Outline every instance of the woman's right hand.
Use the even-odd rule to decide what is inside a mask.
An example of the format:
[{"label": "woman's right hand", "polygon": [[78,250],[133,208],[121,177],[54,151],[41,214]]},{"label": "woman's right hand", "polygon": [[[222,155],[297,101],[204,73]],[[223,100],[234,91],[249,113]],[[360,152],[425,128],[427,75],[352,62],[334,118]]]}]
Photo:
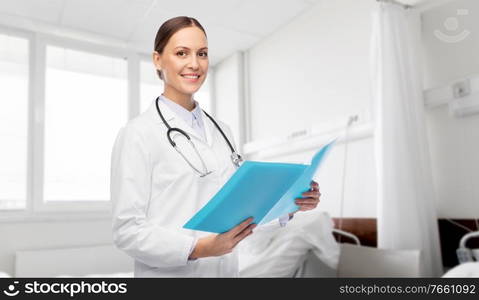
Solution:
[{"label": "woman's right hand", "polygon": [[256,226],[256,224],[250,224],[254,219],[250,217],[229,231],[221,234],[214,234],[198,239],[194,249],[190,255],[188,259],[194,259],[203,257],[216,256],[220,256],[226,254],[231,253],[238,243],[251,234]]}]

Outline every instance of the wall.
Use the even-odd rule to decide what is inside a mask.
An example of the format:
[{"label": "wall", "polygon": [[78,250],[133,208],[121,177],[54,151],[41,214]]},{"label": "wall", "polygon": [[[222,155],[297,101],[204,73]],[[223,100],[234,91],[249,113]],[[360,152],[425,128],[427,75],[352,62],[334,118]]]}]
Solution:
[{"label": "wall", "polygon": [[[371,19],[370,15],[375,1],[341,0],[337,1],[321,1],[309,11],[298,17],[289,24],[264,40],[249,51],[250,89],[252,121],[252,136],[253,140],[282,135],[287,132],[303,129],[313,123],[323,122],[333,118],[340,117],[366,109],[370,107],[369,54]],[[267,112],[268,122],[263,121]]]},{"label": "wall", "polygon": [[15,252],[20,250],[61,248],[107,244],[112,244],[111,219],[92,219],[94,220],[70,221],[52,221],[18,222],[0,223],[0,239],[1,243],[0,252],[0,271],[6,272],[12,276],[14,272]]},{"label": "wall", "polygon": [[214,112],[217,118],[229,125],[233,133],[236,144],[240,147],[243,143],[244,139],[242,130],[241,129],[243,125],[242,116],[243,118],[242,110],[243,92],[242,79],[243,73],[242,69],[243,59],[241,53],[236,53],[221,62],[214,67],[214,78],[213,93],[216,100],[214,104]]},{"label": "wall", "polygon": [[[479,185],[477,185],[477,172],[479,164],[479,115],[475,115],[463,118],[452,117],[448,112],[448,106],[442,106],[427,110],[427,121],[433,172],[437,195],[439,216],[453,218],[478,218],[479,212]],[[472,75],[479,75],[479,1],[473,0],[457,0],[424,12],[422,16],[422,26],[424,66],[424,83],[426,88],[441,87],[462,78]],[[435,33],[436,29],[450,36],[460,35],[462,31],[466,30],[470,32],[465,38],[455,42],[448,42]],[[468,14],[462,15],[460,9],[466,9]],[[454,18],[458,21],[455,28],[453,20],[447,18]]]},{"label": "wall", "polygon": [[[426,89],[442,86],[452,81],[471,75],[477,75],[479,72],[479,43],[479,1],[473,0],[456,0],[422,13],[423,30],[422,30],[424,54],[424,85]],[[448,39],[441,38],[439,31],[451,37],[458,37],[458,42],[447,42]],[[460,38],[463,31],[469,32],[465,38]],[[466,10],[467,15],[463,15],[459,10]],[[453,29],[457,27],[455,30],[448,30],[447,28]]]}]

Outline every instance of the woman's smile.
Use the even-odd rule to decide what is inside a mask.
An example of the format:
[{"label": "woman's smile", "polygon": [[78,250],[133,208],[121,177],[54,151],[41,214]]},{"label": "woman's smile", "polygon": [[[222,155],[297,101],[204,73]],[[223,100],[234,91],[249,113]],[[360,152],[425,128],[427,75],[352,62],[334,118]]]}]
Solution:
[{"label": "woman's smile", "polygon": [[194,83],[198,83],[201,76],[200,74],[194,73],[187,73],[183,74],[180,74],[181,78],[182,76],[186,82]]}]

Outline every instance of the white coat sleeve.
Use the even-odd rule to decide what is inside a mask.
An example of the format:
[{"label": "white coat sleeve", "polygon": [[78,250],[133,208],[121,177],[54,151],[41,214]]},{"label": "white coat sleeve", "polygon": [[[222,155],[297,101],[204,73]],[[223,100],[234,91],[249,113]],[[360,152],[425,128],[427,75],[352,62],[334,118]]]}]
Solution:
[{"label": "white coat sleeve", "polygon": [[187,264],[194,238],[177,231],[162,227],[147,219],[147,213],[151,187],[151,169],[150,156],[144,140],[134,128],[127,126],[122,129],[118,135],[113,148],[111,167],[111,184],[110,188],[113,213],[112,231],[114,244],[136,260],[153,267],[175,267]]},{"label": "white coat sleeve", "polygon": [[[273,220],[265,224],[263,224],[255,228],[254,231],[267,231],[276,229],[279,227],[284,227],[289,221],[291,219],[288,214],[282,216],[276,220]],[[226,129],[226,134],[228,138],[232,144],[234,149],[238,152],[237,147],[231,130],[227,124],[223,123],[222,122],[221,127]]]}]

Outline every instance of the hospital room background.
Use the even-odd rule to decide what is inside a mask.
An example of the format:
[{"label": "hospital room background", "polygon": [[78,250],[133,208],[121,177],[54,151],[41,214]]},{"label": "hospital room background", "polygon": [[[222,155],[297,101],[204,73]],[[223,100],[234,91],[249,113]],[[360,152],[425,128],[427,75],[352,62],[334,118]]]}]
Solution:
[{"label": "hospital room background", "polygon": [[308,163],[313,153],[332,137],[339,139],[314,177],[321,189],[321,203],[315,211],[298,213],[287,226],[272,232],[253,234],[239,248],[241,277],[403,277],[478,276],[478,249],[479,187],[477,183],[479,162],[479,2],[475,0],[407,0],[387,1],[365,0],[227,0],[179,1],[145,0],[1,0],[0,11],[0,275],[10,277],[95,276],[132,276],[133,260],[113,246],[109,195],[110,155],[118,129],[147,108],[163,89],[151,62],[153,40],[159,25],[169,18],[180,15],[196,17],[208,33],[210,68],[207,80],[195,97],[204,109],[231,126],[238,148],[247,160]]}]

